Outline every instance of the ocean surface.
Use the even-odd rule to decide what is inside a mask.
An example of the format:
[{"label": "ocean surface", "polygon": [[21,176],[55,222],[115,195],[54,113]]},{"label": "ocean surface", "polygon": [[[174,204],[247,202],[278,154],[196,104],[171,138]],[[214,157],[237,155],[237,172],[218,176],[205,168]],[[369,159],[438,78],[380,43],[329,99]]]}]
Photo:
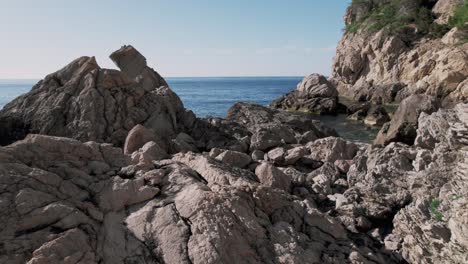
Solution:
[{"label": "ocean surface", "polygon": [[[267,106],[274,99],[296,88],[297,83],[301,81],[303,77],[175,77],[166,79],[170,86],[179,96],[182,100],[186,108],[190,109],[199,117],[211,116],[216,117],[224,117],[229,109],[234,103],[239,101],[260,103],[259,104]],[[344,116],[317,116],[317,118],[326,124],[336,129],[341,136],[349,140],[361,142],[368,142],[372,141],[378,131],[378,128],[371,128],[367,127],[360,122],[349,120]],[[0,80],[0,110],[6,104],[18,96],[29,91],[38,80]]]}]

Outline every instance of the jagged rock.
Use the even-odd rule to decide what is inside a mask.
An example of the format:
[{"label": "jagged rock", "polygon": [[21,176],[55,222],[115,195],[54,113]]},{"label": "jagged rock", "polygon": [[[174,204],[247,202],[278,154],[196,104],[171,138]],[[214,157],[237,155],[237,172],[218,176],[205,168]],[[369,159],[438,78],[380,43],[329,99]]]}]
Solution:
[{"label": "jagged rock", "polygon": [[300,146],[298,147],[297,147],[287,150],[286,154],[284,158],[284,161],[286,165],[293,165],[303,157],[308,154],[309,154],[309,152],[306,147]]},{"label": "jagged rock", "polygon": [[332,137],[320,139],[306,145],[309,150],[311,154],[308,156],[314,160],[321,161],[334,162],[337,160],[348,160],[353,159],[357,152],[359,148],[354,143],[348,142],[340,138]]},{"label": "jagged rock", "polygon": [[391,142],[402,142],[409,145],[413,145],[416,137],[416,131],[418,127],[418,119],[420,114],[424,112],[430,114],[436,111],[438,107],[437,101],[433,97],[426,95],[412,95],[401,102],[391,120],[390,123],[382,128],[376,138],[373,144],[380,145],[386,145]]},{"label": "jagged rock", "polygon": [[289,191],[291,179],[280,170],[271,164],[266,162],[262,162],[255,170],[255,173],[259,179],[260,182],[265,185],[274,188],[283,189],[281,190]]},{"label": "jagged rock", "polygon": [[118,146],[122,146],[129,130],[138,124],[142,124],[146,127],[155,131],[158,135],[170,137],[178,132],[183,125],[187,115],[179,97],[168,88],[164,80],[154,71],[146,66],[146,62],[143,56],[131,46],[125,46],[112,54],[112,58],[122,71],[103,69],[98,66],[94,57],[82,57],[75,60],[60,70],[47,76],[35,85],[30,92],[17,98],[3,108],[0,112],[0,117],[2,140],[2,145],[8,144],[22,138],[28,133],[36,133],[74,138],[83,141],[93,141],[114,143]]},{"label": "jagged rock", "polygon": [[285,159],[286,151],[285,149],[281,147],[277,147],[277,148],[270,150],[267,154],[267,156],[268,160],[278,165],[279,165],[283,164]]},{"label": "jagged rock", "polygon": [[252,162],[252,158],[248,155],[244,153],[239,152],[230,150],[225,150],[227,151],[223,151],[214,157],[216,159],[226,164],[237,167],[242,168],[244,168]]},{"label": "jagged rock", "polygon": [[394,114],[390,123],[382,128],[374,142],[377,145],[386,145],[392,142],[402,142],[409,145],[413,145],[416,137],[416,131],[418,127],[418,119],[420,114],[424,112],[429,114],[436,111],[438,107],[437,101],[433,97],[425,95],[413,95],[403,100]]},{"label": "jagged rock", "polygon": [[297,85],[297,89],[291,92],[286,95],[274,100],[271,104],[271,106],[278,109],[291,110],[305,110],[313,113],[326,114],[335,114],[343,110],[338,103],[338,93],[336,89],[324,76],[317,74],[312,74],[307,76]]},{"label": "jagged rock", "polygon": [[162,147],[157,143],[153,141],[149,141],[151,142],[146,143],[143,147],[136,151],[132,153],[131,158],[133,163],[143,165],[143,166],[151,164],[153,160],[160,160],[164,159],[168,157],[168,154],[164,148]]},{"label": "jagged rock", "polygon": [[[370,13],[383,8],[391,2],[396,3],[395,1],[354,1],[344,15],[345,22],[348,27],[358,26],[358,30],[346,31],[337,46],[330,82],[334,84],[341,95],[345,95],[357,100],[361,100],[388,103],[401,100],[413,94],[423,93],[441,98],[444,105],[452,106],[459,102],[465,102],[467,98],[459,87],[468,76],[467,42],[454,45],[425,31],[414,24],[403,25],[400,31],[389,33],[389,29],[385,28],[375,31],[367,30],[371,25],[365,23],[361,25],[362,20],[368,18]],[[397,4],[398,8],[395,15],[416,13],[430,7],[436,16],[435,23],[446,22],[453,12],[455,4],[462,0],[439,0],[437,1],[405,1]]]},{"label": "jagged rock", "polygon": [[250,148],[252,150],[257,150],[266,151],[284,144],[289,144],[301,142],[302,143],[308,143],[307,139],[313,140],[329,136],[337,136],[336,131],[323,125],[318,120],[313,120],[313,116],[308,114],[291,113],[284,111],[267,108],[256,104],[248,103],[235,103],[229,110],[225,120],[233,122],[245,127],[252,134]]}]

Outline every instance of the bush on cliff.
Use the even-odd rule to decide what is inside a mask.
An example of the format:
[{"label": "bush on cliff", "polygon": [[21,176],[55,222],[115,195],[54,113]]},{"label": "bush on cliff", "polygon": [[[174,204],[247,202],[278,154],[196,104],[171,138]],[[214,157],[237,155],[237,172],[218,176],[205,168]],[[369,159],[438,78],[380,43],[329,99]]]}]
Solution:
[{"label": "bush on cliff", "polygon": [[[419,36],[427,36],[433,38],[440,38],[453,27],[446,25],[440,25],[434,22],[434,18],[431,11],[433,5],[425,4],[419,4],[413,0],[390,0],[379,5],[374,5],[372,0],[353,0],[350,9],[362,7],[362,5],[368,5],[369,10],[366,14],[356,21],[351,22],[346,25],[346,31],[350,33],[355,33],[362,30],[371,34],[383,30],[386,37],[398,34],[403,34]],[[457,16],[456,22],[463,19],[463,11],[460,11],[461,14]]]}]

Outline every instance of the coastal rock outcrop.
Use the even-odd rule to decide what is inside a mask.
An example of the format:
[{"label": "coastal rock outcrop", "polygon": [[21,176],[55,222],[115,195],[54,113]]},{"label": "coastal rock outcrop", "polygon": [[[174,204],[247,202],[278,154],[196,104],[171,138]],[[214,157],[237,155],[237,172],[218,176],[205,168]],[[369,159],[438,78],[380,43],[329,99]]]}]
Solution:
[{"label": "coastal rock outcrop", "polygon": [[285,95],[275,100],[270,104],[274,108],[287,110],[304,111],[320,114],[336,114],[343,111],[343,107],[338,102],[338,93],[336,89],[324,76],[317,74],[312,74],[307,76],[297,85],[297,89],[292,91]]},{"label": "coastal rock outcrop", "polygon": [[159,136],[170,137],[177,134],[184,125],[187,114],[179,97],[168,88],[167,84],[159,74],[147,66],[146,60],[137,50],[130,46],[125,46],[112,54],[111,58],[122,71],[103,69],[99,67],[94,57],[82,57],[75,60],[60,70],[47,76],[33,87],[31,91],[17,98],[0,110],[1,138],[0,144],[5,145],[22,138],[29,133],[35,133],[73,138],[83,141],[92,141],[113,143],[119,146],[123,145],[126,135],[135,125],[140,124],[155,131]]},{"label": "coastal rock outcrop", "polygon": [[[398,102],[410,95],[422,93],[441,98],[444,105],[452,106],[458,102],[466,102],[468,69],[468,44],[465,37],[459,37],[457,41],[445,41],[457,31],[463,36],[468,34],[466,24],[457,27],[447,24],[448,19],[457,7],[464,4],[463,1],[456,0],[420,1],[353,1],[344,16],[346,31],[338,44],[331,77],[331,82],[335,84],[341,95],[346,95],[356,100],[367,101],[380,101],[384,103]],[[448,31],[448,27],[453,27],[453,31]]]}]

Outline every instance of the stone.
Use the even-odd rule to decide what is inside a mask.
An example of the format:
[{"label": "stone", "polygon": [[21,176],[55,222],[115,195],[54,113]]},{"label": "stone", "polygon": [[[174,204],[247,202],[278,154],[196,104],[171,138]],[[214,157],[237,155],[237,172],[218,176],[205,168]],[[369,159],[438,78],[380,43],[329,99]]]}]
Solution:
[{"label": "stone", "polygon": [[152,161],[155,161],[164,159],[168,157],[168,153],[157,143],[153,141],[149,141],[151,142],[148,142],[142,147],[137,151],[133,152],[131,156],[132,162],[135,164],[148,165],[152,163]]},{"label": "stone", "polygon": [[[438,97],[450,107],[460,102],[466,102],[466,97],[461,89],[457,89],[468,76],[468,56],[466,52],[467,44],[453,44],[459,38],[454,36],[455,29],[443,37],[435,36],[414,24],[403,25],[400,30],[391,34],[385,28],[370,32],[363,26],[356,32],[345,31],[337,46],[329,81],[335,85],[341,96],[349,97],[357,101],[380,103],[385,104],[399,102],[409,96],[416,94],[424,94]],[[437,1],[406,1],[398,4],[399,8],[395,11],[397,16],[415,13],[424,8],[432,9],[434,23],[446,24],[456,7],[463,0],[439,0]],[[390,1],[373,1],[359,2],[355,1],[349,6],[344,17],[346,25],[358,25],[376,10],[390,7]]]},{"label": "stone", "polygon": [[123,146],[127,134],[135,125],[140,124],[153,131],[160,136],[171,137],[177,133],[180,127],[184,127],[182,121],[186,113],[180,98],[168,88],[166,82],[153,70],[147,66],[144,58],[132,46],[126,46],[110,55],[120,68],[121,66],[121,71],[100,68],[94,57],[80,57],[58,71],[48,75],[36,84],[31,91],[19,97],[8,104],[0,111],[0,121],[3,125],[0,131],[2,138],[2,146],[23,138],[29,133],[33,133],[74,138],[84,142],[92,141],[112,143],[116,146]]},{"label": "stone", "polygon": [[307,76],[297,85],[297,89],[291,92],[286,95],[272,101],[271,106],[274,108],[288,110],[305,110],[309,112],[323,114],[336,114],[342,110],[338,102],[338,93],[336,89],[324,76],[317,74],[312,74]]},{"label": "stone", "polygon": [[284,158],[284,161],[286,165],[293,165],[303,157],[308,154],[308,151],[306,147],[300,146],[298,147],[297,147],[287,150],[286,154]]},{"label": "stone", "polygon": [[239,167],[240,168],[244,168],[248,166],[252,161],[251,157],[247,154],[230,150],[228,150],[221,153],[215,157],[218,160],[222,162],[231,166]]},{"label": "stone", "polygon": [[346,141],[340,138],[332,137],[324,138],[307,144],[306,146],[310,151],[310,158],[314,160],[325,162],[334,162],[337,160],[352,160],[357,153],[358,147],[354,143]]},{"label": "stone", "polygon": [[183,132],[178,134],[176,138],[172,140],[172,146],[173,152],[177,153],[178,152],[185,152],[190,151],[195,152],[199,152],[198,148],[196,147],[196,143],[194,139],[189,135]]},{"label": "stone", "polygon": [[266,162],[262,162],[255,170],[255,173],[259,179],[261,183],[267,186],[284,190],[289,191],[291,179],[280,170],[274,166]]},{"label": "stone", "polygon": [[390,121],[390,117],[387,112],[383,106],[373,106],[375,107],[371,107],[367,113],[366,117],[364,119],[364,123],[368,125],[375,126],[381,126]]},{"label": "stone", "polygon": [[130,154],[144,146],[147,142],[154,141],[156,141],[156,136],[154,132],[150,130],[139,124],[138,124],[130,130],[125,140],[124,149],[124,153],[126,154]]},{"label": "stone", "polygon": [[273,149],[268,152],[267,155],[268,160],[276,164],[283,164],[285,159],[286,151],[284,148],[280,147]]},{"label": "stone", "polygon": [[416,137],[416,131],[418,127],[418,121],[419,115],[423,112],[430,114],[436,111],[438,107],[437,101],[433,97],[425,95],[413,95],[402,101],[392,118],[388,126],[385,126],[380,130],[378,135],[374,142],[377,145],[386,145],[392,142],[402,142],[409,145],[413,145]]},{"label": "stone", "polygon": [[254,150],[251,154],[251,157],[253,161],[259,161],[264,160],[265,153],[262,151],[258,150]]}]

